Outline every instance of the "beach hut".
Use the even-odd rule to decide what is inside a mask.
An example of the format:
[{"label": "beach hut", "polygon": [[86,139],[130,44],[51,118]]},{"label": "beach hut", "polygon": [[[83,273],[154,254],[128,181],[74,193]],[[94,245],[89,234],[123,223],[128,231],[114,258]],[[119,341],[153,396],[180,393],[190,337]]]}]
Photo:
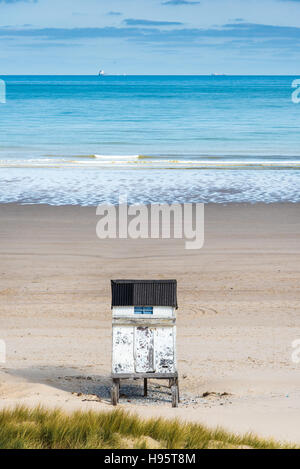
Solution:
[{"label": "beach hut", "polygon": [[111,399],[113,405],[117,405],[119,399],[121,379],[135,379],[140,378],[144,380],[144,395],[147,396],[147,379],[152,378],[169,380],[172,396],[172,406],[177,408],[179,399],[178,374],[176,360],[176,323],[177,297],[177,280],[111,280],[112,294],[112,382]]}]

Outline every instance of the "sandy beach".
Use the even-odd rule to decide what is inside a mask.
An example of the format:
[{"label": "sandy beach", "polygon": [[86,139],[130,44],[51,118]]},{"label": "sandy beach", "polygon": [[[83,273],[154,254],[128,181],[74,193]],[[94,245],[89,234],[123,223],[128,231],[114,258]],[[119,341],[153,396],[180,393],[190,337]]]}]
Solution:
[{"label": "sandy beach", "polygon": [[300,365],[292,362],[292,342],[300,337],[300,204],[207,205],[205,211],[205,244],[203,250],[187,251],[182,240],[99,240],[96,235],[96,209],[91,207],[27,205],[5,204],[0,207],[0,339],[5,340],[7,348],[7,362],[0,365],[0,407],[11,407],[17,404],[55,406],[65,409],[111,409],[108,393],[110,384],[111,342],[110,278],[176,278],[178,282],[178,364],[182,397],[182,403],[177,410],[170,407],[168,388],[161,389],[166,399],[154,401],[132,398],[132,389],[127,385],[119,407],[147,416],[177,417],[244,433],[251,431],[263,436],[300,443],[299,421],[300,417]]}]

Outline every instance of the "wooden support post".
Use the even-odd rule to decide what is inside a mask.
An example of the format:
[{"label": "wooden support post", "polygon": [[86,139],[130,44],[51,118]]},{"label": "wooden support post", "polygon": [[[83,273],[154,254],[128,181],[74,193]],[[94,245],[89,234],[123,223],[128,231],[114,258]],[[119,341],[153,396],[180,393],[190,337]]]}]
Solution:
[{"label": "wooden support post", "polygon": [[178,401],[180,404],[180,394],[179,381],[178,377],[176,378],[175,379],[175,383],[177,387],[178,391]]},{"label": "wooden support post", "polygon": [[113,381],[111,391],[111,401],[112,405],[117,406],[119,400],[119,396],[120,380],[118,379],[113,379]]},{"label": "wooden support post", "polygon": [[148,393],[148,387],[147,378],[144,378],[144,397],[147,397]]},{"label": "wooden support post", "polygon": [[172,393],[172,407],[176,408],[178,407],[179,399],[179,393],[178,378],[174,378],[172,381],[171,391]]}]

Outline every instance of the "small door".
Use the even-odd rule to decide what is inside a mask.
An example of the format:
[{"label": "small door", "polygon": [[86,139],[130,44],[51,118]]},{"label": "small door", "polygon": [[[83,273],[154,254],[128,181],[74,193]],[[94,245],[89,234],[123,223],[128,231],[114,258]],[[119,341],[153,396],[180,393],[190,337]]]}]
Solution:
[{"label": "small door", "polygon": [[155,365],[157,373],[172,373],[176,371],[175,343],[176,331],[175,326],[169,327],[157,327],[155,334]]},{"label": "small door", "polygon": [[154,329],[147,327],[136,327],[135,330],[134,353],[135,357],[135,371],[138,373],[148,373],[155,372],[154,359]]},{"label": "small door", "polygon": [[134,328],[129,326],[125,326],[113,325],[113,342],[112,365],[112,373],[133,373],[134,371],[133,349],[134,343]]}]

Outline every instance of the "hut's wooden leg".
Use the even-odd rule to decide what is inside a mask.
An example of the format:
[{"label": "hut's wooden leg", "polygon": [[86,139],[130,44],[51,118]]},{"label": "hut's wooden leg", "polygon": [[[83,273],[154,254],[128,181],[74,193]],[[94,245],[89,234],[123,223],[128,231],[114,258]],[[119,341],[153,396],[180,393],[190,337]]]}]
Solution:
[{"label": "hut's wooden leg", "polygon": [[144,378],[144,397],[147,397],[148,393],[148,387],[147,378]]},{"label": "hut's wooden leg", "polygon": [[172,407],[176,408],[178,407],[179,399],[179,390],[177,377],[172,380],[171,393],[172,391]]},{"label": "hut's wooden leg", "polygon": [[113,406],[117,406],[119,399],[119,390],[120,380],[116,379],[113,379],[113,381],[111,391],[111,402]]},{"label": "hut's wooden leg", "polygon": [[120,394],[120,381],[122,380],[118,379],[117,382],[118,396],[118,402],[119,404]]},{"label": "hut's wooden leg", "polygon": [[178,401],[180,404],[180,389],[179,384],[179,380],[177,377],[176,382],[178,390]]}]

